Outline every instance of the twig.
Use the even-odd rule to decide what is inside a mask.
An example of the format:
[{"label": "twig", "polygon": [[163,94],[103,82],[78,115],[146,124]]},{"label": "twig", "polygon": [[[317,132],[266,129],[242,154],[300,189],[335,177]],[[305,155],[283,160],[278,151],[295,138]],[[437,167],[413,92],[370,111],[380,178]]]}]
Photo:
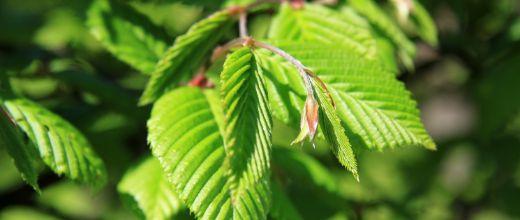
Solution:
[{"label": "twig", "polygon": [[247,28],[247,12],[245,9],[244,11],[240,13],[239,22],[239,30],[240,36],[241,38],[245,38],[249,36]]},{"label": "twig", "polygon": [[211,62],[215,62],[217,59],[221,57],[225,54],[232,48],[242,45],[243,45],[244,41],[244,39],[242,38],[235,38],[224,45],[219,47],[215,48],[211,57]]},{"label": "twig", "polygon": [[314,97],[314,89],[312,86],[310,76],[310,75],[306,72],[310,70],[304,66],[301,62],[289,54],[282,50],[278,48],[263,42],[256,41],[254,45],[268,50],[276,54],[277,54],[285,59],[295,66],[301,77],[303,78],[307,94],[307,96],[312,97]]},{"label": "twig", "polygon": [[292,64],[295,67],[302,78],[303,79],[306,91],[308,97],[314,98],[315,90],[312,84],[311,78],[316,80],[323,89],[326,94],[330,100],[333,107],[335,107],[335,103],[333,98],[325,83],[311,70],[303,65],[300,61],[284,51],[274,46],[258,41],[256,41],[252,38],[246,35],[246,37],[237,38],[233,40],[222,46],[216,48],[213,52],[211,58],[211,62],[214,62],[225,54],[231,49],[240,45],[245,46],[258,47],[266,49],[282,57]]}]

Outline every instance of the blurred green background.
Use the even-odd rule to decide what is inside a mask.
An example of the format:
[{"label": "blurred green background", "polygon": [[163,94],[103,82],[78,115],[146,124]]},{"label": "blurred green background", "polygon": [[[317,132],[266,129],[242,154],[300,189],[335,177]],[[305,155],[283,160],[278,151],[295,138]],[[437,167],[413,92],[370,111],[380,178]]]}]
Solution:
[{"label": "blurred green background", "polygon": [[[358,156],[361,182],[357,183],[331,156],[326,147],[320,146],[315,150],[308,147],[303,148],[329,170],[331,181],[322,183],[321,188],[303,184],[307,180],[289,179],[286,188],[302,215],[307,219],[520,219],[520,3],[516,0],[424,0],[424,4],[435,20],[439,33],[439,45],[436,49],[419,42],[415,73],[405,72],[398,77],[406,83],[420,104],[424,124],[439,146],[437,151],[409,148],[378,152],[364,151]],[[146,120],[149,114],[149,108],[137,108],[136,102],[148,78],[111,56],[91,35],[85,26],[85,14],[90,1],[42,0],[0,0],[0,71],[17,76],[11,80],[17,92],[38,102],[69,120],[85,133],[106,164],[109,172],[109,184],[99,192],[67,182],[44,170],[40,180],[44,192],[40,196],[23,182],[4,149],[0,148],[0,219],[132,219],[136,217],[121,201],[115,189],[118,182],[126,170],[149,153],[146,141]],[[219,6],[218,1],[127,1],[130,5],[146,15],[158,26],[162,28],[171,43],[176,36],[186,31],[192,23],[205,16]],[[265,15],[252,17],[251,29],[253,33],[261,35],[270,20]],[[288,144],[287,137],[294,137],[296,133],[278,125],[273,142],[281,145]],[[177,217],[183,219],[190,218],[187,211]]]}]

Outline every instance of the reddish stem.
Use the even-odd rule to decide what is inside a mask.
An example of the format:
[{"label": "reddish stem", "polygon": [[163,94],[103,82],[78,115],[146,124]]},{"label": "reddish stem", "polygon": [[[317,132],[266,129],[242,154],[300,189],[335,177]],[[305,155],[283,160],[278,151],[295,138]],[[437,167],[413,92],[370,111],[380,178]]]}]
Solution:
[{"label": "reddish stem", "polygon": [[290,3],[291,7],[295,9],[303,9],[305,2],[304,0],[291,0]]},{"label": "reddish stem", "polygon": [[11,116],[4,108],[0,107],[0,111],[6,116],[4,117],[7,117],[11,123],[15,126],[17,126],[15,121]]},{"label": "reddish stem", "polygon": [[196,75],[188,82],[188,86],[190,86],[202,88],[213,88],[214,86],[214,85],[205,75],[205,68],[203,67],[201,67]]}]

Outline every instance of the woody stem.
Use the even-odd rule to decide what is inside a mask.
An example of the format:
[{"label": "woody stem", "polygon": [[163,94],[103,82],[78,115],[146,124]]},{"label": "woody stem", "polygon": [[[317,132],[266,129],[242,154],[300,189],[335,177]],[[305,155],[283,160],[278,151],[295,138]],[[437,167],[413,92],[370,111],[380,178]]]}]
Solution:
[{"label": "woody stem", "polygon": [[247,12],[245,9],[244,11],[240,13],[239,22],[239,30],[240,38],[245,38],[249,36],[247,28]]}]

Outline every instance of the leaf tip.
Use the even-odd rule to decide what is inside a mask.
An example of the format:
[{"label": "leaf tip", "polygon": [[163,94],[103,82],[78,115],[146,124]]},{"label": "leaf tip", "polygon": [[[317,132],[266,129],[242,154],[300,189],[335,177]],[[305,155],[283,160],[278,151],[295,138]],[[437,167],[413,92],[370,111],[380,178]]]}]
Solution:
[{"label": "leaf tip", "polygon": [[138,102],[138,106],[141,107],[145,106],[152,103],[154,100],[148,96],[146,95],[146,91],[141,97]]},{"label": "leaf tip", "polygon": [[425,143],[424,147],[429,150],[436,151],[437,151],[437,146],[434,142],[430,140],[431,141],[429,141],[426,143]]},{"label": "leaf tip", "polygon": [[36,191],[38,195],[41,195],[42,191],[38,184],[37,179],[35,180],[29,180],[23,173],[22,175],[22,179],[28,184]]}]

